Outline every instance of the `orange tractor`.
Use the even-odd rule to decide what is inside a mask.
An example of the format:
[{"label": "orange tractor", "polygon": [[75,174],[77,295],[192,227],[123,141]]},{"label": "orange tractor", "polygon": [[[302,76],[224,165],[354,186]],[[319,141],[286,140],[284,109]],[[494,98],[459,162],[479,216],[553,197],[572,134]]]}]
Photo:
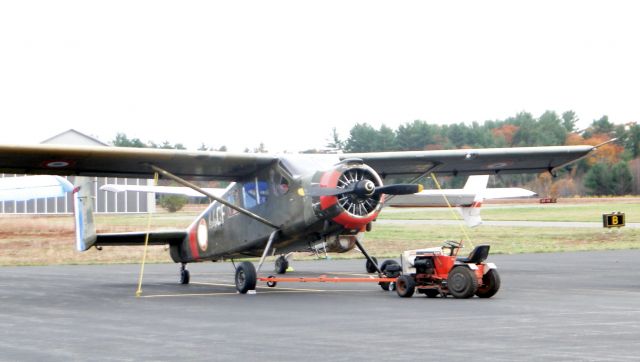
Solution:
[{"label": "orange tractor", "polygon": [[[481,298],[489,298],[496,294],[500,287],[500,279],[495,264],[485,262],[488,256],[490,245],[480,245],[474,248],[467,258],[457,257],[457,253],[462,244],[454,241],[448,241],[441,247],[404,251],[401,256],[401,265],[392,260],[385,261],[381,266],[382,271],[389,277],[397,277],[395,288],[398,295],[402,297],[411,297],[416,291],[425,295],[429,298],[440,296],[444,297],[451,295],[456,298],[469,298],[475,295]],[[391,283],[380,282],[381,287],[385,290],[390,290]]]}]

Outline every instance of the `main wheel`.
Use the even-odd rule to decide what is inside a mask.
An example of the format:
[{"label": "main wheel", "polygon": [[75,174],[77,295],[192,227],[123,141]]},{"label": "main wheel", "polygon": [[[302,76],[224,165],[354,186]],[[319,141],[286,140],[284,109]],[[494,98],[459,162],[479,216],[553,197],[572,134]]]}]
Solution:
[{"label": "main wheel", "polygon": [[189,270],[185,269],[182,269],[180,273],[180,284],[187,285],[185,284],[189,284],[190,280],[190,275]]},{"label": "main wheel", "polygon": [[392,278],[397,277],[399,276],[401,271],[400,264],[394,260],[386,260],[381,264],[380,269],[386,276]]},{"label": "main wheel", "polygon": [[276,259],[275,264],[275,270],[277,274],[285,274],[289,266],[289,263],[285,256],[281,255]]},{"label": "main wheel", "polygon": [[456,298],[469,298],[473,296],[477,289],[477,280],[474,272],[466,266],[459,266],[453,268],[449,273],[447,280],[447,286],[450,293]]},{"label": "main wheel", "polygon": [[483,276],[482,282],[483,280],[483,285],[479,286],[475,294],[481,298],[489,298],[496,294],[500,288],[501,281],[498,273],[496,269],[492,269]]},{"label": "main wheel", "polygon": [[[366,262],[366,269],[367,273],[375,273],[377,270],[374,264],[371,263],[369,259],[367,259]],[[371,257],[371,258],[377,266],[377,260],[375,257]]]},{"label": "main wheel", "polygon": [[414,279],[407,275],[401,275],[396,282],[396,291],[399,296],[407,298],[412,297],[415,291],[415,283]]},{"label": "main wheel", "polygon": [[[380,266],[380,269],[386,277],[393,278],[400,276],[400,265],[394,260],[384,260]],[[380,282],[379,284],[384,291],[388,291],[392,288],[391,283],[387,282]]]},{"label": "main wheel", "polygon": [[254,290],[257,282],[257,277],[255,268],[252,263],[244,261],[240,263],[236,269],[235,276],[235,282],[237,291],[242,294],[246,294],[250,290]]}]

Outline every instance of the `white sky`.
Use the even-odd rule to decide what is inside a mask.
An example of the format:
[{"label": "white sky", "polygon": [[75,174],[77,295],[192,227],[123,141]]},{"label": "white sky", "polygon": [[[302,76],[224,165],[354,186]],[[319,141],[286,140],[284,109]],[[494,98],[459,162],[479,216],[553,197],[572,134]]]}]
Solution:
[{"label": "white sky", "polygon": [[377,127],[383,123],[391,127],[417,119],[435,123],[467,122],[506,118],[524,110],[538,116],[547,109],[558,111],[575,110],[583,127],[606,113],[614,124],[640,120],[640,22],[638,18],[640,3],[632,1],[359,1],[31,1],[9,0],[0,2],[0,143],[37,143],[72,127],[108,143],[118,131],[144,140],[180,142],[195,150],[201,143],[218,147],[223,144],[238,151],[264,143],[269,151],[296,150],[323,146],[335,126],[344,139],[355,122],[367,122]]}]

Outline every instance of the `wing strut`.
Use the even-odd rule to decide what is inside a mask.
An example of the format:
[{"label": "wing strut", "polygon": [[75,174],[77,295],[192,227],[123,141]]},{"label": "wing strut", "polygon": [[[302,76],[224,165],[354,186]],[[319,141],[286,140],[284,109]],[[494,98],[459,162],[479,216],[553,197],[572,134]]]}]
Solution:
[{"label": "wing strut", "polygon": [[275,229],[280,229],[279,226],[274,224],[258,215],[251,212],[245,209],[232,204],[223,199],[216,196],[204,190],[196,185],[177,176],[163,169],[152,164],[148,165],[155,171],[185,186],[195,190],[212,199],[226,206],[258,221],[262,223]]}]

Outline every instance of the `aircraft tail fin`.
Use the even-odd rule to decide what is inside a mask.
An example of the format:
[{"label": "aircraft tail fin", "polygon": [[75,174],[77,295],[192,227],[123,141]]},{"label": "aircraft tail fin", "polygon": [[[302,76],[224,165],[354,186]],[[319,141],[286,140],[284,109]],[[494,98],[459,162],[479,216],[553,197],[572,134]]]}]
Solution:
[{"label": "aircraft tail fin", "polygon": [[464,190],[476,192],[474,193],[478,194],[482,194],[487,188],[489,177],[489,175],[472,175],[468,177],[468,178],[463,188]]},{"label": "aircraft tail fin", "polygon": [[96,231],[93,214],[93,196],[91,195],[92,183],[92,178],[78,177],[76,179],[77,186],[74,190],[74,213],[76,236],[76,247],[78,251],[85,251],[91,248],[95,243],[97,239]]}]

